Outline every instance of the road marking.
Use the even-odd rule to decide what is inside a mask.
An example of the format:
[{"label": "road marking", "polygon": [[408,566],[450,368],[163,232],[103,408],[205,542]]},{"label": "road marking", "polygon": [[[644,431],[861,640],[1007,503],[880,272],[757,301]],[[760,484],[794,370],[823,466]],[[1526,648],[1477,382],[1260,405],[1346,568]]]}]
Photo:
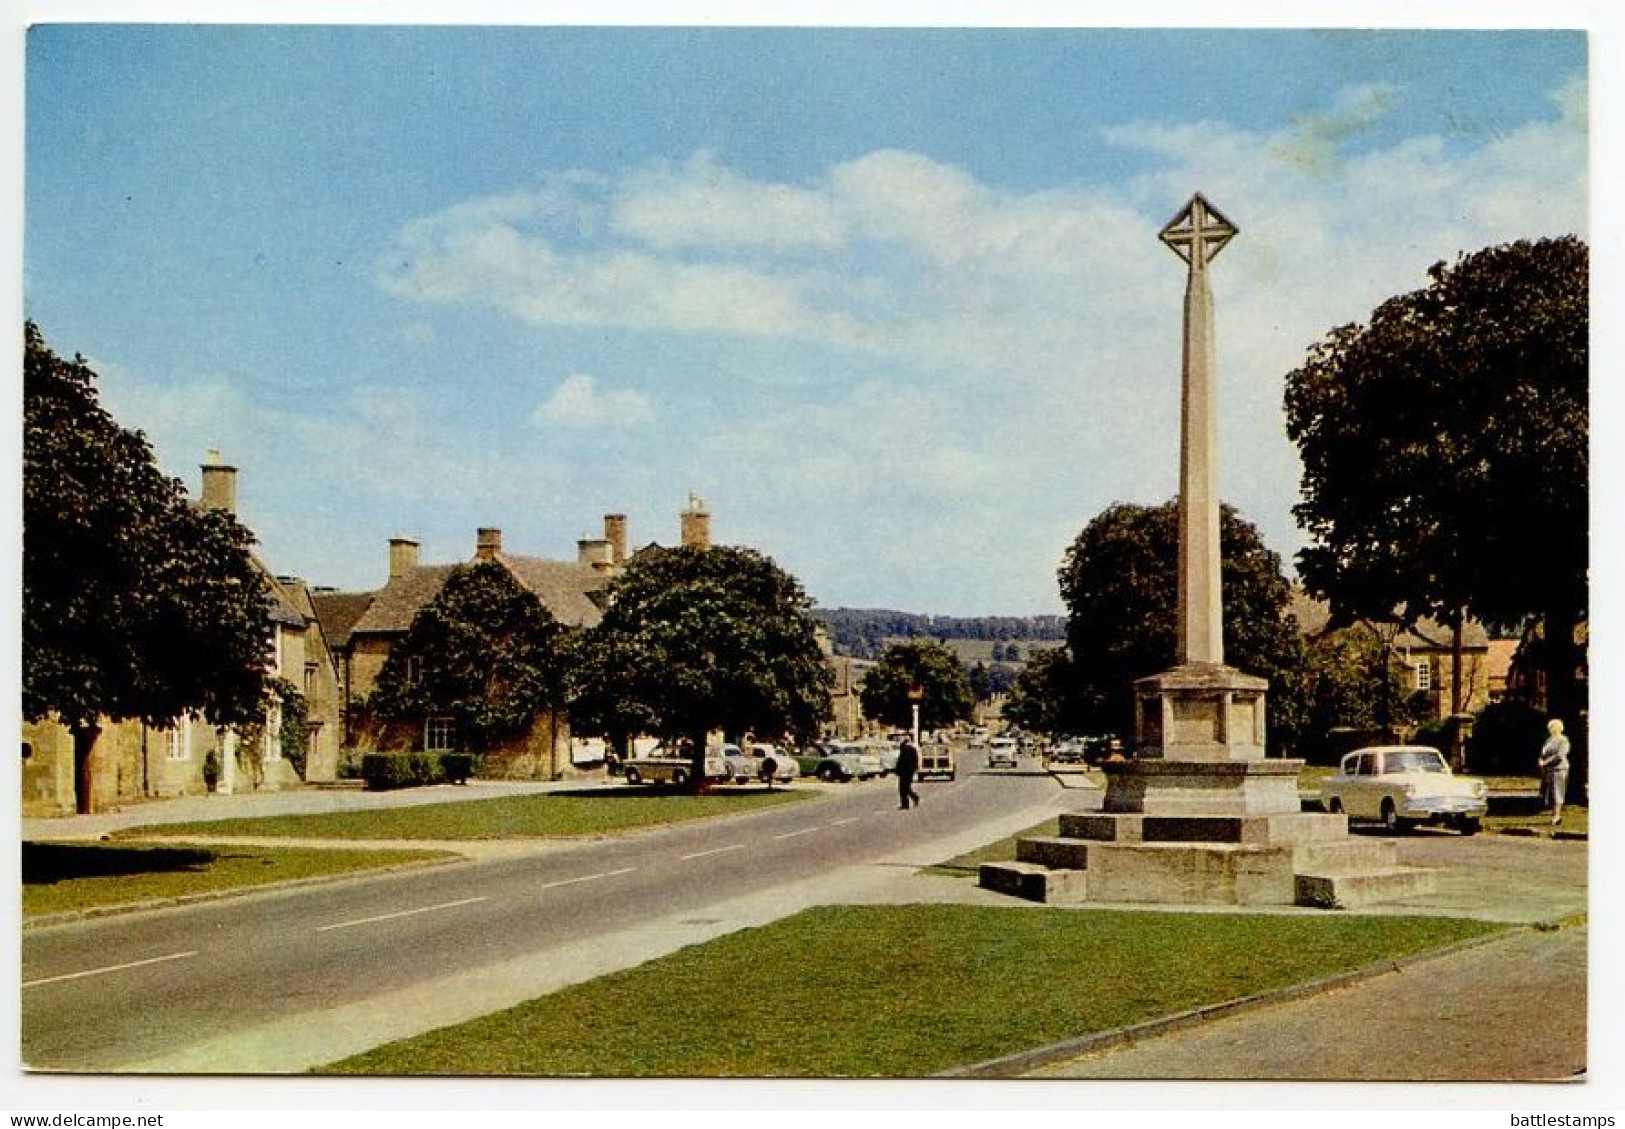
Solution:
[{"label": "road marking", "polygon": [[680,856],[679,861],[687,861],[745,848],[745,844],[741,843]]},{"label": "road marking", "polygon": [[488,896],[480,896],[452,902],[406,910],[319,927],[315,931],[319,933],[386,921],[468,905],[488,900]]},{"label": "road marking", "polygon": [[845,819],[834,821],[830,826],[841,826],[857,822],[862,818],[860,817],[851,817]]},{"label": "road marking", "polygon": [[166,955],[122,964],[49,977],[24,982],[21,987],[28,988],[58,982],[83,978],[196,956],[199,952],[194,950]]},{"label": "road marking", "polygon": [[611,877],[629,873],[637,869],[636,867],[628,867],[612,871],[589,875],[542,884],[538,889],[549,889]]},{"label": "road marking", "polygon": [[815,832],[822,828],[817,827],[810,827],[798,830],[773,836],[774,840],[781,840],[790,838]]}]

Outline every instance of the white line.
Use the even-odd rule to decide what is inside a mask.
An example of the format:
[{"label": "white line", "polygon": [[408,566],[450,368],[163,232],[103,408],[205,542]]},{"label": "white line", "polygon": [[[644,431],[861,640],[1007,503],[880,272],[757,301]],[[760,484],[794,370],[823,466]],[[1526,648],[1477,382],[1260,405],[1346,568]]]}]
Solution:
[{"label": "white line", "polygon": [[319,933],[348,928],[360,925],[392,920],[476,903],[488,900],[488,896],[481,896],[432,906],[406,910],[319,927],[315,931]]},{"label": "white line", "polygon": [[840,826],[858,822],[862,817],[851,817],[835,821],[830,826]]},{"label": "white line", "polygon": [[589,875],[542,884],[537,889],[548,889],[596,880],[628,873],[637,869],[635,866],[612,871]]},{"label": "white line", "polygon": [[773,836],[774,840],[781,840],[812,833],[822,829],[818,827],[809,827],[802,829]]},{"label": "white line", "polygon": [[735,850],[743,849],[746,844],[736,844],[732,845],[703,851],[691,854],[680,856],[679,861],[686,861],[705,857]]},{"label": "white line", "polygon": [[20,987],[25,988],[87,977],[197,956],[199,951],[187,951],[133,962],[33,980],[24,982]]}]

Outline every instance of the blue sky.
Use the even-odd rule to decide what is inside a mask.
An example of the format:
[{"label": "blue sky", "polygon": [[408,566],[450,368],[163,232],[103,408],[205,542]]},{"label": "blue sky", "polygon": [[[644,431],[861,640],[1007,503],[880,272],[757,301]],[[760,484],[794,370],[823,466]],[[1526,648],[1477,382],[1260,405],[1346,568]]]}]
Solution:
[{"label": "blue sky", "polygon": [[970,615],[1061,611],[1054,570],[1088,518],[1115,501],[1160,503],[1176,490],[1181,266],[1155,233],[1199,189],[1241,228],[1213,269],[1219,341],[1221,491],[1287,560],[1302,543],[1291,517],[1300,466],[1282,427],[1282,378],[1329,328],[1364,318],[1383,297],[1423,286],[1431,263],[1510,239],[1587,233],[1587,40],[1581,31],[1292,31],[1037,29],[232,27],[44,24],[27,38],[24,306],[59,352],[87,354],[120,421],[146,430],[164,467],[193,486],[208,448],[240,468],[239,507],[274,570],[353,590],[383,583],[388,537],[416,536],[428,562],[468,558],[477,526],[500,526],[510,551],[567,559],[610,511],[629,515],[633,543],[672,542],[690,490],[707,499],[717,540],[759,547],[799,577],[819,603]]}]

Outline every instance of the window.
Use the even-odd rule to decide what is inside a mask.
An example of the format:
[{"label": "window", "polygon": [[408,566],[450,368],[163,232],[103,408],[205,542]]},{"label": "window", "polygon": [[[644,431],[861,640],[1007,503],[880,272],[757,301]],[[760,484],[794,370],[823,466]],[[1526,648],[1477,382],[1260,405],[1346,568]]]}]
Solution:
[{"label": "window", "polygon": [[1432,670],[1431,665],[1426,659],[1414,663],[1415,689],[1419,691],[1426,691],[1432,689]]},{"label": "window", "polygon": [[405,674],[407,684],[415,686],[421,683],[423,678],[423,663],[420,656],[407,656]]},{"label": "window", "polygon": [[455,747],[455,722],[450,716],[436,716],[426,719],[424,734],[424,747],[426,751],[452,751]]},{"label": "window", "polygon": [[185,761],[190,758],[191,728],[188,719],[181,719],[167,732],[165,755],[168,761]]}]

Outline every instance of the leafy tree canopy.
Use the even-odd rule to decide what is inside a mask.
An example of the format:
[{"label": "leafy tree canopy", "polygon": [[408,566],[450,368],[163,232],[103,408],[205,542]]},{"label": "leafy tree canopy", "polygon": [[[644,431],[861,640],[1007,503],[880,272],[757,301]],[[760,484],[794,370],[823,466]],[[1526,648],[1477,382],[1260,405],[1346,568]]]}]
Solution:
[{"label": "leafy tree canopy", "polygon": [[[1336,619],[1431,616],[1449,622],[1464,610],[1491,625],[1512,626],[1539,615],[1551,640],[1570,641],[1587,608],[1588,512],[1588,250],[1576,237],[1496,246],[1431,269],[1429,287],[1385,301],[1366,326],[1348,325],[1332,331],[1287,378],[1287,426],[1304,462],[1302,501],[1294,512],[1313,542],[1297,559],[1307,589],[1330,600]],[[1547,662],[1554,709],[1573,715],[1576,654],[1571,646],[1558,645]]]},{"label": "leafy tree canopy", "polygon": [[453,719],[459,739],[471,751],[484,751],[499,739],[525,733],[539,712],[563,705],[567,632],[540,600],[497,561],[480,561],[454,569],[435,598],[417,613],[404,640],[390,651],[369,705],[382,719],[420,721],[439,714]]},{"label": "leafy tree canopy", "polygon": [[609,588],[609,605],[601,622],[583,640],[571,708],[575,728],[617,739],[644,732],[667,739],[698,738],[715,728],[736,737],[747,733],[812,741],[829,715],[832,675],[818,645],[811,603],[798,582],[763,554],[740,547],[647,548],[634,556]]},{"label": "leafy tree canopy", "polygon": [[912,642],[892,645],[884,652],[874,668],[866,675],[860,693],[860,702],[867,717],[902,729],[912,724],[911,689],[918,687],[920,691],[920,724],[923,729],[939,729],[970,718],[974,708],[974,697],[965,670],[953,652],[937,642]]},{"label": "leafy tree canopy", "polygon": [[161,727],[188,713],[200,713],[219,725],[245,724],[261,717],[268,703],[269,587],[250,553],[253,536],[229,514],[192,505],[181,482],[159,472],[145,436],[120,426],[99,403],[94,373],[79,356],[67,362],[51,351],[35,324],[25,325],[23,514],[23,715],[31,721],[54,716],[74,731],[78,807],[90,810],[90,755],[101,721],[138,719]]},{"label": "leafy tree canopy", "polygon": [[1052,735],[1081,734],[1091,729],[1078,715],[1071,656],[1065,647],[1034,649],[1030,659],[1015,680],[1003,709],[1003,717],[1022,729]]},{"label": "leafy tree canopy", "polygon": [[[1133,732],[1133,680],[1171,668],[1176,657],[1178,532],[1177,503],[1170,502],[1154,507],[1118,503],[1092,519],[1069,548],[1059,571],[1060,592],[1069,612],[1070,687],[1063,717],[1079,731]],[[1221,544],[1225,654],[1228,665],[1274,681],[1297,662],[1298,643],[1292,620],[1284,613],[1291,593],[1278,556],[1266,548],[1257,529],[1225,505],[1221,509]],[[1066,667],[1045,671],[1048,678]]]}]

